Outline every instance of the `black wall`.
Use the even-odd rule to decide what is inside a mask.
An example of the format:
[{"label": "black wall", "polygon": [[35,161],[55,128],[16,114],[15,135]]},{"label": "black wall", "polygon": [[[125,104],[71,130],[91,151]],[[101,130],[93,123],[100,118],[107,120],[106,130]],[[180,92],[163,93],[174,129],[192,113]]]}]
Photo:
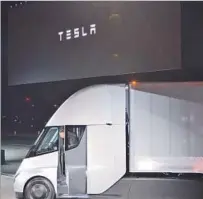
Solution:
[{"label": "black wall", "polygon": [[199,70],[203,73],[203,2],[198,2],[193,1],[195,2],[185,2],[181,3],[181,13],[182,29],[181,33],[182,53],[182,63],[183,69],[189,70]]},{"label": "black wall", "polygon": [[2,3],[1,1],[1,99],[2,115],[4,115],[8,108],[6,105],[7,105],[8,99],[8,91],[7,93],[8,87],[8,76],[7,72],[8,68],[8,11],[8,7],[6,3]]}]

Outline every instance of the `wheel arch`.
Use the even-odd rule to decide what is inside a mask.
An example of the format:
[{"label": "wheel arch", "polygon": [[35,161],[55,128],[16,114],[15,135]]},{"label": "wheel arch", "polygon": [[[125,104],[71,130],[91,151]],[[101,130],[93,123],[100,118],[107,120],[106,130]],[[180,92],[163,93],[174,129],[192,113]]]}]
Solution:
[{"label": "wheel arch", "polygon": [[37,176],[33,176],[27,180],[23,188],[23,196],[24,198],[25,190],[25,189],[28,183],[35,178],[42,178],[48,181],[49,181],[49,182],[53,187],[55,191],[55,192],[55,197],[57,192],[56,191],[57,191],[54,186],[51,180],[48,178],[41,175],[35,175]]}]

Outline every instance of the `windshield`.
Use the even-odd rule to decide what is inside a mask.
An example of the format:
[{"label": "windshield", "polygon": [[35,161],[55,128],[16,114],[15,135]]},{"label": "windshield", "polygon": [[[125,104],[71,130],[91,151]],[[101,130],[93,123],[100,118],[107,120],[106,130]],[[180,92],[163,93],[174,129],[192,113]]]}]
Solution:
[{"label": "windshield", "polygon": [[[41,142],[38,146],[37,151],[36,149],[36,154],[40,154],[43,153],[56,151],[58,148],[58,140],[59,128],[61,127],[48,127],[43,131],[42,135],[40,135],[41,138],[43,134],[43,138]],[[40,138],[39,139],[40,141]]]},{"label": "windshield", "polygon": [[34,146],[37,145],[37,144],[41,138],[44,133],[45,129],[43,129],[41,133],[39,135],[34,143]]}]

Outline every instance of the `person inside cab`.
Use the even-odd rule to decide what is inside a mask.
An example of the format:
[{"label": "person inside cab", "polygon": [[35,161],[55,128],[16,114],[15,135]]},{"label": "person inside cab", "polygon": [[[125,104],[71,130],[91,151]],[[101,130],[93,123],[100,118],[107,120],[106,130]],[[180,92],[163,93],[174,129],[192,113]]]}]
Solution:
[{"label": "person inside cab", "polygon": [[59,160],[60,172],[62,176],[65,176],[65,145],[64,147],[65,143],[65,128],[63,127],[61,127],[59,131],[58,147],[59,147]]}]

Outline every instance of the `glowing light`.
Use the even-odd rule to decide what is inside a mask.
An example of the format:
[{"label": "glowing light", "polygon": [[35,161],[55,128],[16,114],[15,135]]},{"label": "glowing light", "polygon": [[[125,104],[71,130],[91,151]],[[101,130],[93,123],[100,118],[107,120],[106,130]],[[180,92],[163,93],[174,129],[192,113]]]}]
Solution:
[{"label": "glowing light", "polygon": [[137,85],[137,81],[134,80],[130,82],[130,85],[134,87],[135,86]]},{"label": "glowing light", "polygon": [[31,101],[31,98],[29,97],[25,97],[25,101],[27,102]]},{"label": "glowing light", "polygon": [[203,160],[201,157],[193,166],[193,172],[197,172],[198,173],[203,171]]},{"label": "glowing light", "polygon": [[109,20],[116,19],[114,18],[119,18],[121,16],[119,14],[115,13],[114,13],[109,16]]},{"label": "glowing light", "polygon": [[113,57],[117,58],[118,56],[119,58],[119,55],[115,53],[114,55],[113,53]]}]

